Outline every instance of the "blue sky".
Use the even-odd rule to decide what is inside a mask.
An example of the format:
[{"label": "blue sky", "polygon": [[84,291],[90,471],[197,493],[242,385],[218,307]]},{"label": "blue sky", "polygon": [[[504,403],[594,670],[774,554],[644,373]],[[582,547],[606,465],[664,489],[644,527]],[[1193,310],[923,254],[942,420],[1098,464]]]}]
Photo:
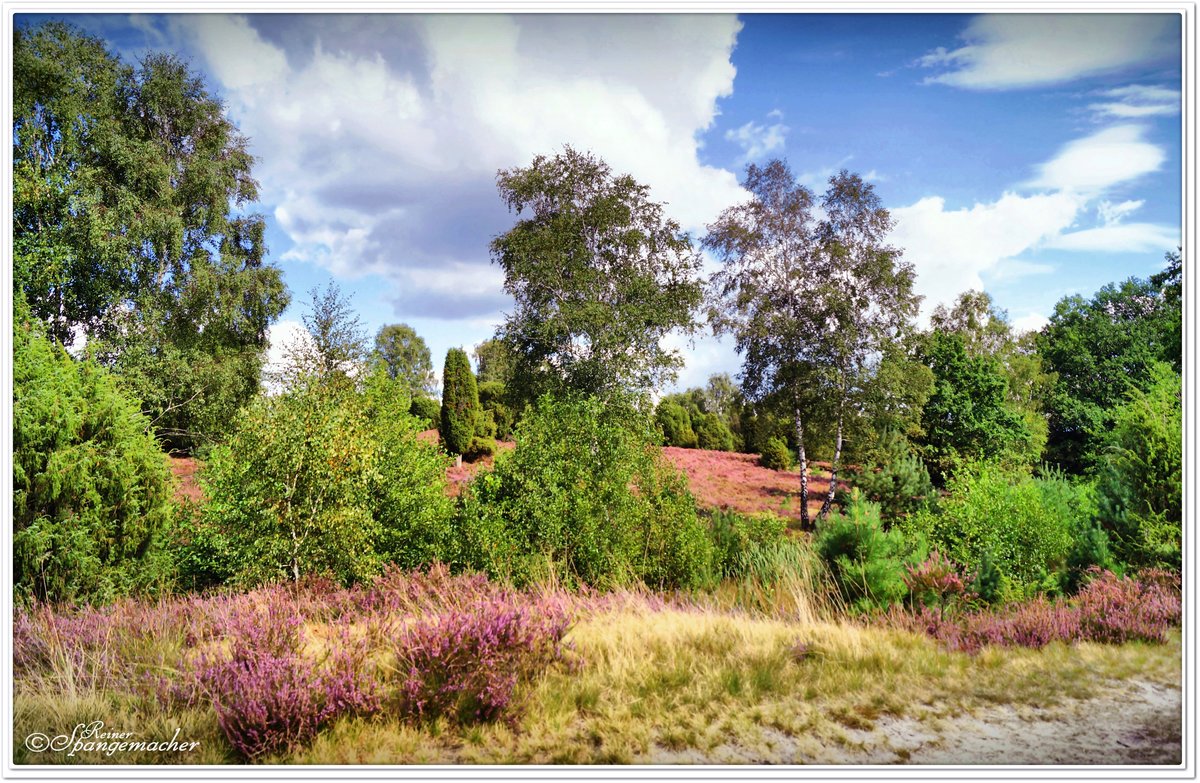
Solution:
[{"label": "blue sky", "polygon": [[[470,347],[491,335],[509,305],[500,270],[488,260],[488,241],[513,223],[495,190],[495,172],[570,145],[598,153],[618,171],[632,173],[696,237],[723,208],[746,197],[737,184],[746,164],[781,157],[818,194],[831,174],[843,167],[869,178],[898,223],[893,239],[916,268],[925,311],[969,288],[986,289],[1019,328],[1038,328],[1061,297],[1162,268],[1164,252],[1181,243],[1181,25],[1179,15],[792,14],[756,15],[57,15],[104,39],[130,62],[148,49],[173,51],[187,58],[226,102],[229,115],[251,139],[271,255],[293,293],[293,305],[273,331],[276,348],[295,334],[311,288],[336,279],[372,333],[385,323],[408,322],[428,341],[438,369],[448,347]],[[678,386],[701,385],[711,372],[737,373],[740,361],[728,343],[709,338],[673,341],[688,361]],[[47,17],[18,15],[18,26]]]}]

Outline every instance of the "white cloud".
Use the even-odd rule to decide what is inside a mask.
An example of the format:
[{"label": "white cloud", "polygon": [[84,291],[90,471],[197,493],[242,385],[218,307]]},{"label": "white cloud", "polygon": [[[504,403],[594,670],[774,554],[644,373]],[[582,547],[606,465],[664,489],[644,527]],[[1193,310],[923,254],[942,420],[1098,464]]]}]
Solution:
[{"label": "white cloud", "polygon": [[527,165],[535,154],[553,154],[566,145],[596,153],[618,173],[633,172],[684,228],[699,232],[726,206],[744,198],[734,173],[699,163],[697,136],[715,120],[718,99],[731,93],[735,71],[729,59],[741,24],[731,15],[520,15],[372,15],[339,17],[334,24],[316,17],[207,15],[177,18],[175,28],[199,53],[217,80],[239,126],[251,139],[263,201],[293,244],[282,258],[316,263],[342,278],[377,274],[396,287],[396,303],[428,309],[447,293],[443,274],[459,274],[445,317],[466,318],[498,313],[506,302],[488,260],[488,242],[513,222],[494,188],[496,169]]},{"label": "white cloud", "polygon": [[1121,223],[1062,234],[1047,243],[1047,247],[1062,250],[1100,252],[1123,252],[1138,253],[1158,250],[1165,251],[1173,249],[1180,244],[1180,236],[1177,230],[1158,225],[1146,223]]},{"label": "white cloud", "polygon": [[1102,118],[1133,119],[1154,116],[1168,116],[1179,113],[1181,109],[1181,91],[1156,86],[1136,85],[1129,86],[1103,91],[1097,94],[1115,100],[1090,104],[1088,108]]},{"label": "white cloud", "polygon": [[1131,180],[1159,169],[1167,156],[1161,148],[1142,139],[1145,129],[1138,125],[1119,125],[1102,130],[1090,136],[1067,143],[1053,159],[1040,166],[1040,174],[1030,184],[1035,187],[1091,193],[1096,193],[1120,183]]},{"label": "white cloud", "polygon": [[1144,200],[1126,200],[1116,205],[1106,200],[1097,205],[1097,213],[1104,225],[1114,225],[1120,223],[1125,217],[1143,206]]},{"label": "white cloud", "polygon": [[969,208],[946,210],[944,198],[927,197],[910,206],[891,210],[897,225],[890,239],[904,250],[904,258],[917,266],[916,291],[925,297],[921,311],[924,319],[937,304],[951,302],[963,290],[984,288],[982,276],[998,268],[1003,259],[1010,259],[1051,239],[1073,223],[1084,205],[1077,196],[1061,192],[1026,196],[1008,192],[995,202],[977,203]]},{"label": "white cloud", "polygon": [[1015,258],[1004,258],[982,272],[991,283],[1003,282],[1010,283],[1033,276],[1049,274],[1054,272],[1055,267],[1049,264],[1027,261]]},{"label": "white cloud", "polygon": [[[782,123],[775,123],[768,126],[752,122],[748,122],[738,128],[726,131],[725,139],[739,145],[743,149],[742,161],[747,162],[760,160],[768,155],[782,152],[785,145],[785,138],[789,128]],[[781,116],[778,111],[773,111],[770,115]]]},{"label": "white cloud", "polygon": [[1022,333],[1032,331],[1040,331],[1045,325],[1049,323],[1049,318],[1041,313],[1030,313],[1012,320],[1011,324],[1015,332]]},{"label": "white cloud", "polygon": [[276,393],[281,387],[277,380],[285,369],[287,352],[293,348],[311,344],[311,337],[302,322],[293,320],[280,320],[270,325],[268,332],[268,346],[266,359],[260,375],[267,393]]},{"label": "white cloud", "polygon": [[1080,14],[993,14],[974,17],[962,35],[965,45],[950,51],[941,46],[918,59],[917,64],[923,67],[945,67],[949,69],[924,81],[972,89],[1007,89],[1064,83],[1081,77],[1118,70],[1124,67],[1152,60],[1177,50],[1179,45],[1179,16],[1175,14]]}]

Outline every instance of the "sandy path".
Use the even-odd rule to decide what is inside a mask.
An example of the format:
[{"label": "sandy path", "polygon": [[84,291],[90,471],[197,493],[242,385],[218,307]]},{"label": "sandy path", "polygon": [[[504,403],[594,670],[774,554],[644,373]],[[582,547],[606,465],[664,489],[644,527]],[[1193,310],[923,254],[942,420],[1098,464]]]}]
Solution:
[{"label": "sandy path", "polygon": [[817,744],[811,737],[792,737],[773,729],[765,729],[759,749],[726,744],[705,752],[693,749],[672,752],[660,747],[641,763],[672,764],[789,764],[1074,765],[1144,764],[1173,765],[1181,764],[1182,704],[1179,688],[1130,679],[1088,700],[1066,700],[1053,708],[1001,705],[977,709],[972,715],[949,718],[880,718],[872,730],[845,729],[846,743],[834,746]]}]

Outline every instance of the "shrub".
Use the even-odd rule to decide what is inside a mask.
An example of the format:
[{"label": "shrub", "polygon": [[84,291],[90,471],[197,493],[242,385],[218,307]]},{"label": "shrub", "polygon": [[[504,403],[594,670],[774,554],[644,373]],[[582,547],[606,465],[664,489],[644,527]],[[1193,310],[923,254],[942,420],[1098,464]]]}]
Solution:
[{"label": "shrub", "polygon": [[698,437],[693,428],[690,415],[687,409],[673,400],[663,400],[657,408],[656,417],[658,426],[662,429],[665,445],[684,448],[696,448],[698,444]]},{"label": "shrub", "polygon": [[103,601],[134,590],[152,588],[171,579],[160,553],[160,535],[173,513],[171,477],[166,458],[149,432],[150,424],[135,401],[124,396],[112,376],[91,360],[77,361],[43,336],[41,326],[23,320],[19,302],[13,330],[13,593],[19,600]]},{"label": "shrub", "polygon": [[966,596],[967,590],[958,566],[935,550],[920,566],[908,566],[904,582],[912,599],[919,604],[935,606],[943,613]]},{"label": "shrub", "polygon": [[494,429],[492,436],[501,440],[507,440],[511,438],[516,419],[515,411],[507,403],[507,390],[504,384],[498,380],[478,383],[478,392],[481,409],[485,415],[490,416]]},{"label": "shrub", "polygon": [[486,456],[494,456],[497,450],[496,440],[492,437],[480,436],[475,436],[472,439],[468,448],[463,455],[468,460],[476,460]]},{"label": "shrub", "polygon": [[779,438],[772,437],[767,440],[760,455],[760,463],[763,467],[773,470],[790,470],[793,463],[793,457],[785,442]]},{"label": "shrub", "polygon": [[441,405],[436,399],[422,395],[413,396],[409,409],[409,414],[419,422],[423,429],[437,428],[439,422]]},{"label": "shrub", "polygon": [[910,544],[898,529],[884,531],[878,505],[865,500],[854,490],[844,513],[834,513],[819,523],[814,540],[814,547],[829,569],[843,597],[852,608],[861,611],[887,607],[903,599],[907,592],[905,584],[906,561],[916,556],[920,560],[920,541]]},{"label": "shrub", "polygon": [[906,439],[895,431],[889,431],[882,437],[879,449],[879,463],[873,467],[866,467],[855,477],[853,484],[860,489],[866,499],[879,503],[885,520],[890,521],[903,517],[919,508],[923,503],[933,498],[935,493],[928,470],[923,462],[911,449]]},{"label": "shrub", "polygon": [[1178,575],[1152,570],[1139,575],[1138,579],[1119,577],[1110,572],[1093,569],[1094,576],[1080,592],[1076,600],[1080,613],[1080,622],[1084,635],[1092,641],[1116,644],[1133,641],[1165,642],[1168,629],[1181,621],[1182,611]]},{"label": "shrub", "polygon": [[1099,521],[1108,533],[1117,558],[1136,567],[1161,567],[1180,570],[1182,560],[1182,379],[1167,364],[1157,364],[1152,371],[1153,382],[1148,391],[1134,391],[1114,413],[1115,424],[1109,438],[1099,481]]},{"label": "shrub", "polygon": [[201,474],[208,500],[201,521],[229,539],[239,580],[250,584],[282,578],[296,580],[307,574],[328,573],[347,583],[376,574],[385,561],[411,567],[451,557],[453,503],[445,494],[445,459],[435,446],[417,439],[418,424],[395,406],[395,382],[378,372],[367,381],[362,391],[312,382],[275,397],[261,399],[247,409],[230,443],[213,449]]},{"label": "shrub", "polygon": [[479,412],[479,402],[477,386],[465,350],[452,348],[447,353],[443,374],[443,399],[440,414],[440,435],[443,446],[450,454],[461,455],[466,453],[475,434]]},{"label": "shrub", "polygon": [[1046,575],[1063,569],[1072,544],[1072,532],[1088,514],[1088,492],[1058,477],[1034,479],[1019,471],[1008,470],[994,463],[977,463],[963,466],[952,478],[937,511],[921,510],[903,523],[906,531],[925,533],[930,544],[958,562],[979,570],[985,555],[990,557],[1002,580],[1018,595],[1036,589]]},{"label": "shrub", "polygon": [[701,413],[693,424],[695,431],[699,448],[704,449],[722,451],[734,451],[734,436],[725,423],[716,413]]},{"label": "shrub", "polygon": [[516,449],[497,456],[494,471],[479,475],[466,490],[459,519],[463,562],[493,575],[524,583],[550,576],[596,586],[626,584],[638,579],[682,587],[702,579],[696,548],[704,538],[687,487],[650,442],[654,436],[649,419],[632,406],[577,397],[557,399],[546,396],[529,409],[516,431]]},{"label": "shrub", "polygon": [[398,626],[394,635],[396,685],[392,705],[401,714],[427,720],[443,715],[463,724],[495,720],[503,716],[513,723],[519,715],[514,699],[517,688],[563,657],[562,639],[568,627],[568,617],[560,605],[551,601],[524,602],[511,595],[501,594]]}]

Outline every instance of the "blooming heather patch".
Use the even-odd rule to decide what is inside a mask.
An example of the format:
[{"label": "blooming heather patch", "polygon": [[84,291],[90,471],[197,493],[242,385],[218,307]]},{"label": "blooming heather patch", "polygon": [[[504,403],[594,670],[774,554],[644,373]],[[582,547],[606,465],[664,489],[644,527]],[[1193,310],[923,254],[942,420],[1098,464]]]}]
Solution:
[{"label": "blooming heather patch", "polygon": [[517,594],[499,593],[396,628],[394,644],[396,659],[396,685],[393,704],[400,713],[424,719],[444,715],[463,723],[495,720],[505,713],[511,721],[518,717],[513,700],[519,683],[530,680],[564,655],[562,640],[570,623],[563,603],[545,598],[531,601]]},{"label": "blooming heather patch", "polygon": [[952,615],[924,606],[903,610],[896,607],[877,619],[884,625],[927,635],[955,650],[975,652],[985,646],[1016,646],[1039,648],[1054,641],[1069,643],[1086,641],[1116,644],[1133,641],[1165,642],[1170,628],[1178,624],[1182,618],[1178,576],[1160,571],[1145,572],[1137,579],[1117,577],[1110,572],[1093,569],[1093,580],[1071,601],[1051,601],[1042,597],[993,611],[984,610]]}]

